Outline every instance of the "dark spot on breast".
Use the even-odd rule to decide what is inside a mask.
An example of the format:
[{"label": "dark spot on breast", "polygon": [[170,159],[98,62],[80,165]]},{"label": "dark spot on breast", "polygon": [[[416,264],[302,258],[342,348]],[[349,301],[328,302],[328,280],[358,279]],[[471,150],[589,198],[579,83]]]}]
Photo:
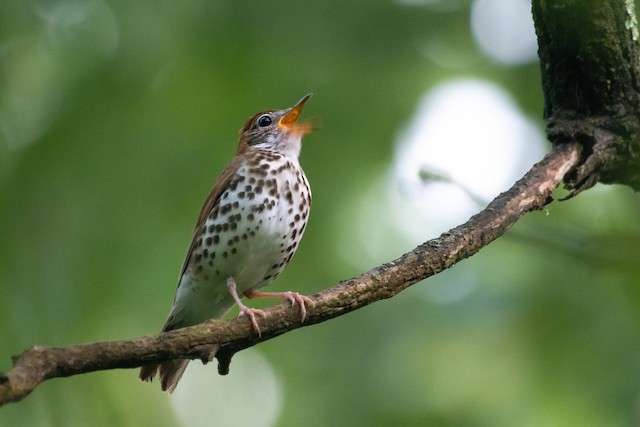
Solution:
[{"label": "dark spot on breast", "polygon": [[237,201],[233,202],[232,206],[233,208],[237,208],[239,207],[239,203],[240,202]]},{"label": "dark spot on breast", "polygon": [[262,166],[259,168],[253,168],[249,170],[249,173],[256,176],[263,177],[267,176],[269,167],[267,164],[267,168],[263,168]]},{"label": "dark spot on breast", "polygon": [[215,252],[211,252],[210,255],[210,257],[212,260],[215,259],[216,254]]},{"label": "dark spot on breast", "polygon": [[262,192],[262,187],[258,186],[256,186],[255,189],[254,189],[257,194],[261,194]]},{"label": "dark spot on breast", "polygon": [[218,244],[219,242],[219,237],[218,235],[214,235],[213,238],[213,242],[214,244]]},{"label": "dark spot on breast", "polygon": [[226,252],[225,250],[222,254],[223,258],[227,258],[228,256],[227,250]]},{"label": "dark spot on breast", "polygon": [[237,249],[235,247],[231,249],[231,254],[235,254],[237,253]]},{"label": "dark spot on breast", "polygon": [[296,222],[300,220],[300,218],[301,218],[299,214],[296,214],[294,218],[294,219]]},{"label": "dark spot on breast", "polygon": [[249,183],[250,184],[254,184],[256,181],[255,177],[250,177],[248,181]]},{"label": "dark spot on breast", "polygon": [[249,200],[253,200],[255,197],[255,193],[251,192],[250,194],[249,192],[247,196]]},{"label": "dark spot on breast", "polygon": [[242,235],[242,239],[245,240],[247,240],[247,236],[248,237],[246,233],[243,233]]},{"label": "dark spot on breast", "polygon": [[207,246],[211,246],[212,244],[213,238],[210,236],[205,239],[205,242]]},{"label": "dark spot on breast", "polygon": [[293,190],[297,192],[299,191],[300,187],[298,182],[297,181],[294,185]]},{"label": "dark spot on breast", "polygon": [[238,193],[238,198],[240,199],[244,199],[245,197],[245,192],[243,191]]}]

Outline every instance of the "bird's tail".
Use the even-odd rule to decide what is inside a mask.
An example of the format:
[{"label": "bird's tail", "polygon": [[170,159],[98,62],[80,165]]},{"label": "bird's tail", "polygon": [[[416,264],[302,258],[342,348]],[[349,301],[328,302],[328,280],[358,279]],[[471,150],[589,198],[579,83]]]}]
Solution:
[{"label": "bird's tail", "polygon": [[[191,359],[174,359],[158,364],[143,366],[140,371],[139,377],[142,381],[151,382],[158,373],[159,375],[162,391],[167,391],[170,393],[174,391],[188,364]],[[161,332],[167,332],[184,326],[179,321],[172,311],[169,316]]]},{"label": "bird's tail", "polygon": [[[182,301],[180,289],[179,286],[170,314],[161,332],[165,332],[201,323],[211,318],[222,318],[234,303],[228,293],[222,292],[218,294],[214,293],[213,298],[202,298],[206,303],[198,305],[199,301]],[[162,391],[173,392],[182,376],[190,360],[191,359],[174,359],[158,364],[143,366],[140,371],[139,378],[143,381],[151,382],[155,376],[159,375]],[[209,361],[215,356],[219,347],[217,344],[210,346]],[[181,280],[181,284],[189,279],[185,272]],[[190,303],[191,307],[188,314],[184,307]],[[187,296],[195,295],[188,291]]]},{"label": "bird's tail", "polygon": [[151,382],[155,376],[155,375],[159,373],[160,381],[162,390],[172,392],[174,391],[188,364],[190,360],[188,359],[174,359],[160,364],[144,366],[141,368],[139,376],[141,380]]}]

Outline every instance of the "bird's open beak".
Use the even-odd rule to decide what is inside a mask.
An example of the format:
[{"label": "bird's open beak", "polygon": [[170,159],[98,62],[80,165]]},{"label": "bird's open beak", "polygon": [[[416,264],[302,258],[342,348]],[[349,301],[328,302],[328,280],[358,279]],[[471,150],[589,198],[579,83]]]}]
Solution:
[{"label": "bird's open beak", "polygon": [[309,93],[302,98],[298,103],[293,106],[287,114],[280,119],[279,123],[279,127],[285,129],[289,131],[293,131],[303,133],[308,133],[313,129],[309,123],[300,123],[296,125],[296,122],[303,107],[305,103],[313,94]]}]

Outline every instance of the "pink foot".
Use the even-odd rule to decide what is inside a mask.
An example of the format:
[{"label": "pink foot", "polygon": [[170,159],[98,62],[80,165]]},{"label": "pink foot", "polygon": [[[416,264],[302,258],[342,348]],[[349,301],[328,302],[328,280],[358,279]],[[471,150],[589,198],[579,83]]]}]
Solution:
[{"label": "pink foot", "polygon": [[316,306],[312,299],[293,291],[279,292],[257,292],[249,290],[243,294],[249,299],[258,298],[279,298],[285,301],[289,301],[293,307],[297,302],[300,308],[301,320],[301,324],[306,318],[306,305],[312,307]]},{"label": "pink foot", "polygon": [[246,315],[250,320],[253,328],[256,333],[261,337],[261,332],[255,315],[259,315],[266,318],[265,312],[259,309],[250,308],[246,306],[242,303],[240,298],[237,293],[235,280],[231,277],[227,279],[227,285],[229,292],[237,305],[238,305],[240,311],[238,316]]},{"label": "pink foot", "polygon": [[250,320],[253,328],[256,333],[261,337],[261,331],[259,327],[258,323],[256,319],[256,315],[260,315],[265,319],[266,315],[264,311],[259,309],[250,308],[243,305],[238,307],[240,308],[239,316],[246,315]]}]

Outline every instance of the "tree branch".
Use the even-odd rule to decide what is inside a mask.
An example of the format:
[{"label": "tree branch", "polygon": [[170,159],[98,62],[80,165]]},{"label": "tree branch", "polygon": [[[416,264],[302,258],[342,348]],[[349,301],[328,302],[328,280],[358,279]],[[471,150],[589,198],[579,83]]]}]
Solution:
[{"label": "tree branch", "polygon": [[266,310],[267,317],[261,321],[262,336],[255,336],[248,319],[212,320],[203,324],[153,336],[127,340],[103,342],[57,348],[34,346],[13,359],[13,368],[6,374],[0,374],[0,405],[21,400],[47,379],[69,376],[101,370],[120,368],[132,368],[176,358],[200,359],[205,363],[216,357],[219,363],[218,369],[221,374],[226,374],[232,357],[236,352],[300,327],[319,323],[361,308],[374,302],[392,297],[413,284],[438,273],[471,256],[500,236],[527,212],[542,209],[551,201],[551,194],[567,174],[577,166],[580,156],[580,146],[574,143],[556,144],[551,152],[510,189],[491,202],[486,209],[435,239],[429,240],[401,257],[314,295],[315,306],[310,308],[306,322],[301,324],[298,309],[283,303]]}]

